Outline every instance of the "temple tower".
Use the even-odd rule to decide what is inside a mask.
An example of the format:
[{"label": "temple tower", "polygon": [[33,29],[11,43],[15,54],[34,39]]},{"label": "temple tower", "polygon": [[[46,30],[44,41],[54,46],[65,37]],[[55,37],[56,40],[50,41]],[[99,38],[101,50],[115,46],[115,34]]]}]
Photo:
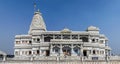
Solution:
[{"label": "temple tower", "polygon": [[32,34],[37,32],[46,31],[46,26],[44,21],[42,15],[39,10],[35,12],[32,20],[28,34]]}]

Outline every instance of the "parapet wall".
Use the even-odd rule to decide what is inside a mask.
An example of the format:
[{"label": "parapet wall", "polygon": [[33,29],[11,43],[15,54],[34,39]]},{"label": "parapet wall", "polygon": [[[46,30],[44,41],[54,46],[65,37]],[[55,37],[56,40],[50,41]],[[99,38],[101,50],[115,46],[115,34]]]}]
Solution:
[{"label": "parapet wall", "polygon": [[88,58],[74,57],[40,57],[36,58],[32,57],[28,58],[26,57],[16,58],[18,57],[12,58],[6,58],[6,60],[0,60],[0,64],[120,64],[120,56],[113,56],[109,57],[108,61],[107,59],[99,60],[94,60],[96,59],[93,60]]},{"label": "parapet wall", "polygon": [[0,62],[0,64],[120,64],[120,61],[115,61],[103,62],[99,61],[95,62],[88,62],[74,61],[65,61],[61,62],[51,61],[32,61],[34,62],[28,61],[7,61],[5,62]]}]

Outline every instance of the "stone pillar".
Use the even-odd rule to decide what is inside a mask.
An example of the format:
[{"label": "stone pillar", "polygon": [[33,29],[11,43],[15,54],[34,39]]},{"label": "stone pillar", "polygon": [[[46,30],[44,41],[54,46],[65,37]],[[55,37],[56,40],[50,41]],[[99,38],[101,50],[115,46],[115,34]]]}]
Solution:
[{"label": "stone pillar", "polygon": [[111,54],[111,50],[109,50],[109,54],[108,58],[110,61]]},{"label": "stone pillar", "polygon": [[31,61],[35,60],[34,59],[34,50],[32,50]]},{"label": "stone pillar", "polygon": [[70,35],[70,40],[72,40],[72,35]]},{"label": "stone pillar", "polygon": [[109,51],[110,55],[108,56],[111,56],[111,50]]},{"label": "stone pillar", "polygon": [[79,33],[78,35],[78,39],[81,40],[80,37]]},{"label": "stone pillar", "polygon": [[53,35],[53,39],[55,39],[55,35]]},{"label": "stone pillar", "polygon": [[65,56],[63,55],[62,44],[60,44],[60,45],[60,56]]},{"label": "stone pillar", "polygon": [[108,56],[108,50],[106,49],[105,51],[106,57],[105,58],[107,63],[109,61]]},{"label": "stone pillar", "polygon": [[83,61],[83,46],[81,45],[80,53],[81,52],[80,54],[81,58],[81,61]]},{"label": "stone pillar", "polygon": [[73,44],[71,44],[71,56],[76,56],[76,53],[75,55]]},{"label": "stone pillar", "polygon": [[79,39],[79,33],[78,35],[78,41]]},{"label": "stone pillar", "polygon": [[53,53],[52,49],[53,51],[53,47],[51,43],[50,50],[50,55],[51,57]]},{"label": "stone pillar", "polygon": [[93,55],[93,49],[91,49],[91,55]]},{"label": "stone pillar", "polygon": [[91,38],[92,37],[88,36],[88,40],[90,44],[92,41],[91,42]]},{"label": "stone pillar", "polygon": [[78,52],[79,57],[81,52],[79,47]]},{"label": "stone pillar", "polygon": [[32,56],[35,57],[37,56],[37,50],[40,48],[32,48]]},{"label": "stone pillar", "polygon": [[61,33],[61,39],[63,39],[63,35]]},{"label": "stone pillar", "polygon": [[87,58],[89,58],[89,50],[87,50]]},{"label": "stone pillar", "polygon": [[3,61],[6,61],[6,55],[3,55]]},{"label": "stone pillar", "polygon": [[30,61],[33,61],[34,59],[33,55],[31,55]]},{"label": "stone pillar", "polygon": [[41,35],[41,39],[43,40],[40,41],[44,42],[44,35]]},{"label": "stone pillar", "polygon": [[31,55],[30,60],[33,61],[33,50],[31,50]]},{"label": "stone pillar", "polygon": [[40,57],[42,53],[41,48],[40,47],[39,52]]}]

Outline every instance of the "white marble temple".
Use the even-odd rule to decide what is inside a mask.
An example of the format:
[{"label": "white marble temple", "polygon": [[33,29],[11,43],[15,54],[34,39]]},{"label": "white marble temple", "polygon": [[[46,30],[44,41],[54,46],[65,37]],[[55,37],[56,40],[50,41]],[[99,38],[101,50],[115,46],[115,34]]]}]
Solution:
[{"label": "white marble temple", "polygon": [[[72,56],[76,57],[78,56],[84,58],[90,59],[93,60],[95,59],[100,60],[104,58],[105,59],[109,59],[109,57],[111,54],[111,49],[108,45],[108,38],[103,34],[101,34],[99,28],[94,26],[91,26],[86,29],[86,31],[73,31],[67,28],[62,29],[64,30],[56,31],[47,31],[45,23],[40,12],[41,11],[36,11],[34,14],[30,27],[28,34],[24,35],[16,35],[15,38],[14,45],[15,43],[14,50],[15,48],[14,52],[15,58],[19,58],[23,57],[27,58],[31,58],[32,61],[35,58],[45,57],[52,56],[58,57],[61,56],[61,57]],[[55,27],[54,24],[53,26]]]}]

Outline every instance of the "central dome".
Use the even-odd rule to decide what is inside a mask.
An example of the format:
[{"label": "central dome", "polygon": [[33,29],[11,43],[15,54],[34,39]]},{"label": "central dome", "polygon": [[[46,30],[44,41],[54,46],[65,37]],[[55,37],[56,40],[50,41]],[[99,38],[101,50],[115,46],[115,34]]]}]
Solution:
[{"label": "central dome", "polygon": [[63,28],[65,29],[61,30],[62,33],[71,33],[71,30],[67,28]]}]

